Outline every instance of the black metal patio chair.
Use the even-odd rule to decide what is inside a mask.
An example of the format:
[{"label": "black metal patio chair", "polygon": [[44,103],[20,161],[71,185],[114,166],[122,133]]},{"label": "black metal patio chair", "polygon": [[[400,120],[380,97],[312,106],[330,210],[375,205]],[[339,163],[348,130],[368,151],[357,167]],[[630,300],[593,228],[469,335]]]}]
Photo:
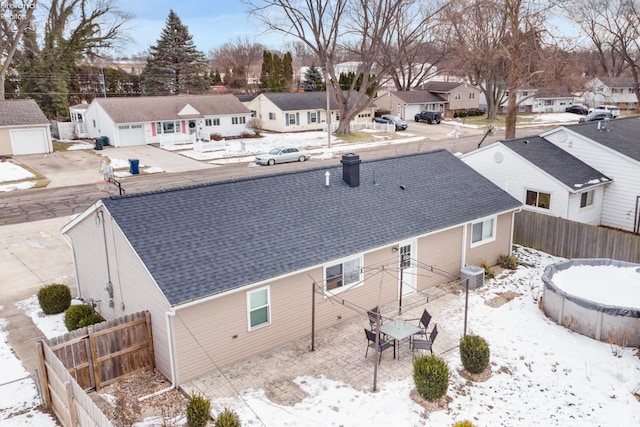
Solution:
[{"label": "black metal patio chair", "polygon": [[[380,364],[383,351],[389,348],[393,348],[394,354],[394,360],[396,356],[395,349],[395,340],[391,341],[378,337],[378,342],[379,362]],[[365,355],[365,358],[367,358],[369,348],[376,349],[376,332],[365,328],[365,334],[368,341],[367,348]]]},{"label": "black metal patio chair", "polygon": [[438,334],[437,324],[435,324],[434,327],[429,336],[428,339],[413,339],[411,344],[414,359],[416,350],[421,350],[430,351],[431,354],[433,354],[433,345],[436,338]]}]

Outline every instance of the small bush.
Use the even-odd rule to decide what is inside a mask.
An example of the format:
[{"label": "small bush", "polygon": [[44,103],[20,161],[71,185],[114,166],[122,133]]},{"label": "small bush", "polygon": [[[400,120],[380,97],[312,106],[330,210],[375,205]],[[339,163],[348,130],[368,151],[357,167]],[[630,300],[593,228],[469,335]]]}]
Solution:
[{"label": "small bush", "polygon": [[235,412],[227,408],[225,408],[217,417],[215,423],[215,427],[240,427],[241,425],[239,417]]},{"label": "small bush", "polygon": [[69,287],[63,284],[51,284],[40,288],[37,295],[40,307],[45,314],[56,314],[61,313],[70,307],[71,301],[71,293]]},{"label": "small bush", "polygon": [[429,401],[433,401],[443,397],[447,393],[450,371],[445,361],[437,356],[433,355],[422,355],[413,360],[413,377],[416,388],[421,397]]},{"label": "small bush", "polygon": [[480,267],[484,268],[485,276],[489,279],[491,279],[495,277],[496,273],[495,268],[492,267],[488,265],[486,261],[485,262],[484,260],[480,262]]},{"label": "small bush", "polygon": [[484,371],[488,367],[490,356],[490,349],[485,339],[476,335],[468,335],[460,339],[460,355],[463,366],[469,373],[478,374]]},{"label": "small bush", "polygon": [[216,133],[212,133],[211,135],[210,133],[210,140],[215,141],[219,141],[223,140],[223,138],[221,134]]},{"label": "small bush", "polygon": [[475,427],[475,425],[471,422],[467,420],[462,420],[464,421],[459,421],[454,424],[453,427]]},{"label": "small bush", "polygon": [[204,427],[210,419],[210,401],[203,396],[199,394],[192,393],[189,398],[186,411],[187,421],[187,427]]},{"label": "small bush", "polygon": [[503,268],[513,270],[517,269],[518,265],[518,262],[516,257],[512,255],[499,254],[498,259],[498,264]]},{"label": "small bush", "polygon": [[89,305],[73,305],[66,310],[64,318],[64,323],[67,329],[71,331],[87,326],[104,321],[105,319],[95,311],[93,307]]}]

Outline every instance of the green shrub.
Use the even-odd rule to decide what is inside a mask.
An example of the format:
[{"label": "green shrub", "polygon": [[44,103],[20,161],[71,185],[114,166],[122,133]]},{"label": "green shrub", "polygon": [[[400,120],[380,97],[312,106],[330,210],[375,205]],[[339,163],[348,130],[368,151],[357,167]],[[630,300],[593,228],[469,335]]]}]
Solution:
[{"label": "green shrub", "polygon": [[189,398],[186,411],[187,421],[187,427],[204,427],[210,419],[210,401],[203,396],[199,394],[192,393]]},{"label": "green shrub", "polygon": [[512,255],[499,254],[498,259],[498,264],[503,268],[513,270],[517,269],[518,265],[518,262],[516,257]]},{"label": "green shrub", "polygon": [[67,329],[71,331],[87,326],[104,321],[101,315],[96,312],[92,306],[82,304],[84,305],[73,305],[66,310],[64,318],[64,323]]},{"label": "green shrub", "polygon": [[215,427],[240,427],[241,425],[239,417],[235,412],[227,408],[225,408],[217,417],[215,423]]},{"label": "green shrub", "polygon": [[416,388],[421,397],[429,401],[434,401],[444,396],[447,392],[449,380],[449,369],[445,361],[437,356],[433,355],[422,355],[413,360],[413,377]]},{"label": "green shrub", "polygon": [[495,268],[492,267],[488,265],[486,261],[485,262],[484,260],[480,262],[480,267],[484,268],[485,276],[489,279],[491,279],[495,277],[496,273]]},{"label": "green shrub", "polygon": [[454,424],[453,427],[475,427],[475,425],[471,423],[471,422],[467,420],[462,420],[464,421],[459,421]]},{"label": "green shrub", "polygon": [[476,335],[468,335],[460,339],[460,355],[463,366],[469,373],[478,374],[484,371],[488,367],[490,356],[490,349],[485,339]]},{"label": "green shrub", "polygon": [[71,305],[71,293],[69,287],[63,284],[51,284],[40,288],[37,295],[40,307],[45,314],[56,314],[64,312]]}]

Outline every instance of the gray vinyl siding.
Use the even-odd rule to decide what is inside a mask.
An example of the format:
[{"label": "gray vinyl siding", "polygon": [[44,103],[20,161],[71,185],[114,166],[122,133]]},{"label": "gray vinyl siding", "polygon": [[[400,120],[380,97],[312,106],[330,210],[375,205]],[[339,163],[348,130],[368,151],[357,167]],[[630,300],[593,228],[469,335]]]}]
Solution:
[{"label": "gray vinyl siding", "polygon": [[[87,301],[91,299],[97,301],[96,310],[107,320],[114,319],[129,314],[147,310],[151,315],[156,367],[167,378],[171,379],[170,361],[168,349],[165,314],[169,309],[168,303],[117,226],[109,218],[109,214],[105,210],[104,214],[106,228],[104,233],[97,213],[93,213],[68,232],[74,243],[74,255],[76,259],[77,281],[80,295]],[[111,275],[110,279],[113,287],[113,308],[109,307],[109,296],[105,288],[108,281],[107,263],[110,267]],[[104,237],[106,233],[108,258],[105,254]]]},{"label": "gray vinyl siding", "polygon": [[497,263],[498,254],[511,254],[511,228],[513,212],[512,212],[497,216],[496,237],[494,241],[471,248],[471,244],[472,228],[470,223],[467,227],[467,234],[466,238],[467,254],[465,263],[468,265],[478,265],[484,260],[488,265],[492,266]]}]

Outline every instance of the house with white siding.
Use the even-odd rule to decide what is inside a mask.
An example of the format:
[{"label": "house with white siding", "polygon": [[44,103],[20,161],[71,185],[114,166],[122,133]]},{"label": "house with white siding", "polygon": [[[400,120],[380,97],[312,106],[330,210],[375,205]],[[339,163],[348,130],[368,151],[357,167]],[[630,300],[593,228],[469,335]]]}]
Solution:
[{"label": "house with white siding", "polygon": [[506,141],[499,141],[460,156],[461,160],[523,203],[524,209],[593,225],[600,225],[602,221],[601,216],[605,191],[612,181],[604,174],[538,135]]},{"label": "house with white siding", "polygon": [[556,128],[540,135],[563,150],[606,175],[613,181],[606,186],[603,196],[601,225],[634,232],[640,232],[640,155],[640,146],[637,139],[640,134],[640,117],[626,117],[612,120],[584,123]]},{"label": "house with white siding", "polygon": [[585,104],[591,108],[601,104],[617,105],[620,110],[632,110],[636,108],[638,101],[635,91],[635,83],[631,77],[596,77],[585,84],[586,90],[584,94]]},{"label": "house with white siding", "polygon": [[[310,91],[312,92],[278,93],[263,93],[245,103],[255,117],[260,119],[262,129],[274,132],[285,132],[316,131],[326,129],[327,115],[327,96],[325,92]],[[353,123],[368,123],[372,121],[375,113],[375,104],[369,104],[353,119]],[[331,124],[336,124],[340,119],[338,107],[332,96],[329,103],[329,115]]]},{"label": "house with white siding", "polygon": [[91,138],[106,136],[114,147],[152,144],[187,143],[202,140],[208,141],[217,138],[239,137],[243,134],[252,132],[247,126],[252,114],[233,94],[216,94],[214,95],[189,95],[142,97],[125,97],[95,98],[84,112],[84,126],[87,136]]},{"label": "house with white siding", "polygon": [[366,310],[378,305],[403,302],[401,298],[457,279],[466,265],[496,264],[499,256],[511,252],[513,217],[522,204],[444,149],[430,152],[365,161],[352,153],[342,155],[342,164],[173,189],[100,199],[61,229],[72,247],[79,297],[96,302],[96,310],[107,320],[148,309],[152,320],[154,350],[157,369],[177,387],[212,371],[311,334],[310,323],[319,331],[360,315],[366,320]]}]

